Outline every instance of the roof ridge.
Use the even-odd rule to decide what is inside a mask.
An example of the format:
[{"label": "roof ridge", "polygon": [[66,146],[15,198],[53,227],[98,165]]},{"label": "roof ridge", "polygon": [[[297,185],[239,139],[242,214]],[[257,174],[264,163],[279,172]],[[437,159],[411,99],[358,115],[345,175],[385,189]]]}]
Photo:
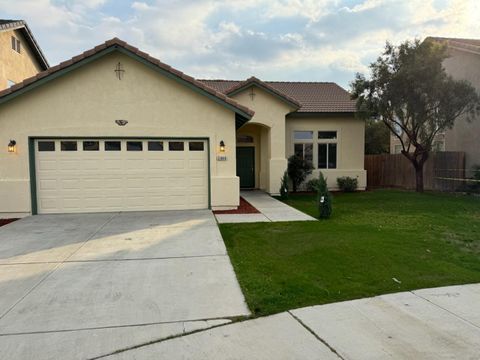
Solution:
[{"label": "roof ridge", "polygon": [[243,88],[252,84],[259,86],[268,91],[279,97],[285,101],[298,107],[299,109],[302,105],[301,102],[278,89],[272,86],[268,83],[263,81],[255,76],[252,76],[247,79],[236,84],[225,90],[225,94],[230,95],[239,91]]},{"label": "roof ridge", "polygon": [[224,94],[184,73],[166,64],[122,40],[117,37],[115,37],[84,52],[47,69],[8,88],[0,91],[0,99],[23,88],[32,84],[36,81],[55,73],[94,55],[110,47],[118,46],[123,48],[182,80],[187,82],[215,97],[246,114],[253,117],[254,111],[232,99]]}]

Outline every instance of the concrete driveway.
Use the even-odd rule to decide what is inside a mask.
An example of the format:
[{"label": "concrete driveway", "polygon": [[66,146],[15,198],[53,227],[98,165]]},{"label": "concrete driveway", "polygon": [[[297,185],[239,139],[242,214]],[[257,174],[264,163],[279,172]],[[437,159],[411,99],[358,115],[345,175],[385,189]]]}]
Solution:
[{"label": "concrete driveway", "polygon": [[228,318],[249,314],[213,215],[210,211],[194,211],[151,212],[37,216],[26,218],[0,228],[0,359],[86,359],[158,339],[228,322]]}]

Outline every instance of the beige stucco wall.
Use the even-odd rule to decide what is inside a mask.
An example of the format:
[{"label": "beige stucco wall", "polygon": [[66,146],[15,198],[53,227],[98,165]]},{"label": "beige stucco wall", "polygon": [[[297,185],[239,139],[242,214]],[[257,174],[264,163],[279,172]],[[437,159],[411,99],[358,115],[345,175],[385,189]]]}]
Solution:
[{"label": "beige stucco wall", "polygon": [[[239,195],[239,180],[236,175],[235,158],[235,119],[234,112],[173,80],[167,78],[130,57],[114,52],[20,96],[0,106],[0,213],[31,212],[30,201],[28,146],[28,137],[42,136],[83,137],[95,136],[136,137],[206,137],[210,139],[211,199],[213,207],[238,207]],[[227,144],[226,153],[227,161],[216,161],[218,145],[222,139]],[[120,60],[125,70],[124,78],[120,81],[116,78],[114,68]],[[9,139],[17,140],[17,154],[11,154],[6,151]],[[128,126],[120,127],[114,123],[115,119],[125,119],[129,121]]]},{"label": "beige stucco wall", "polygon": [[[246,89],[238,94],[232,96],[233,99],[255,111],[255,115],[248,123],[259,125],[261,134],[260,143],[261,150],[260,165],[259,188],[263,189],[272,194],[279,194],[281,178],[287,166],[285,140],[285,116],[295,109],[283,101],[265,91],[257,86],[253,86],[255,95],[253,100],[250,95],[252,86]],[[239,131],[241,133],[242,127]]]},{"label": "beige stucco wall", "polygon": [[[346,176],[353,177],[358,179],[358,189],[363,191],[366,187],[366,172],[364,169],[364,153],[365,125],[364,121],[351,116],[291,117],[287,118],[286,127],[285,141],[287,145],[286,152],[286,156],[288,157],[294,154],[294,143],[293,139],[294,131],[337,131],[337,169],[322,169],[321,171],[327,179],[328,187],[333,190],[338,189],[336,181],[338,177]],[[318,178],[320,170],[315,169],[306,181],[314,177]],[[316,156],[314,154],[314,168],[318,167],[315,163]],[[314,153],[318,151],[314,145]]]},{"label": "beige stucco wall", "polygon": [[[14,30],[10,31],[4,31],[0,32],[0,90],[6,89],[8,80],[18,83],[29,77],[36,75],[41,69],[22,33],[18,30]],[[21,52],[19,53],[12,49],[11,40],[11,36],[15,36],[21,43]]]},{"label": "beige stucco wall", "polygon": [[[466,115],[456,120],[454,127],[450,130],[446,131],[446,135],[445,145],[446,151],[464,151],[466,154],[466,167],[469,171],[473,165],[480,165],[480,144],[479,140],[480,134],[480,116],[477,116],[472,122],[468,122]],[[448,74],[456,79],[469,81],[476,89],[480,94],[480,54],[474,54],[458,50],[450,49],[450,57],[445,60],[443,64]]]}]

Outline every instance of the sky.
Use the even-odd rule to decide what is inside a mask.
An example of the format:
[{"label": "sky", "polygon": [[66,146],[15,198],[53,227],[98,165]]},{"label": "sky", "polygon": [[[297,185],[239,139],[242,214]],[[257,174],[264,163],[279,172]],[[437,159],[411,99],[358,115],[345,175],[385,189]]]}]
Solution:
[{"label": "sky", "polygon": [[208,0],[141,0],[137,1],[107,0],[0,0],[0,19],[26,19],[51,66],[70,58],[113,37],[118,37],[172,66],[196,78],[217,79],[244,79],[253,75],[263,80],[304,81],[334,81],[346,88],[357,72],[368,74],[368,65],[379,56],[387,40],[395,44],[417,38],[422,40],[427,36],[463,37],[480,39],[480,0],[232,0],[228,1]]}]

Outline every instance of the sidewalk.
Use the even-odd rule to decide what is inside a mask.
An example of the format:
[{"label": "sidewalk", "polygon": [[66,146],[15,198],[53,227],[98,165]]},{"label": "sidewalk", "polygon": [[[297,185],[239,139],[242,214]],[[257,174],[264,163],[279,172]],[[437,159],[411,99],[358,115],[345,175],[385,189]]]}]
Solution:
[{"label": "sidewalk", "polygon": [[241,197],[243,198],[260,212],[256,214],[215,214],[216,218],[219,223],[235,223],[258,222],[269,222],[292,221],[315,221],[318,220],[274,198],[262,191],[255,190],[253,191],[241,191]]},{"label": "sidewalk", "polygon": [[480,284],[429,289],[385,295],[376,297],[299,309],[267,317],[220,326],[192,334],[140,347],[111,356],[106,359],[150,359],[155,358],[178,359],[361,359],[479,359],[480,349]]}]

